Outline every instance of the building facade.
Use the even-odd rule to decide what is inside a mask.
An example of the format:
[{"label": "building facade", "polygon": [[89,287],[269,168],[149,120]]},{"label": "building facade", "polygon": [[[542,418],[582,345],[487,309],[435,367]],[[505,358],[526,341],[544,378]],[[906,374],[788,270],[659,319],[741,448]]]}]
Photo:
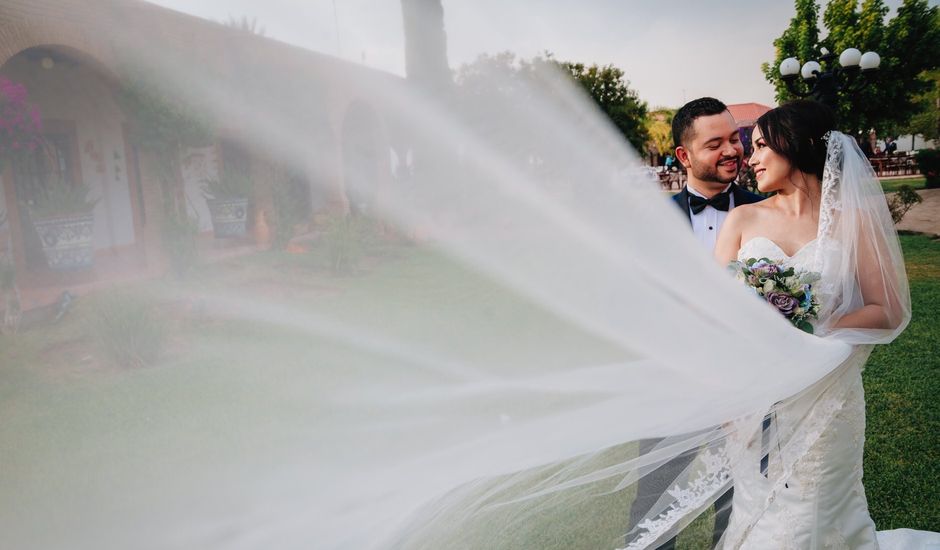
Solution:
[{"label": "building facade", "polygon": [[[182,212],[198,229],[198,243],[206,257],[267,246],[277,219],[275,186],[290,185],[295,209],[299,205],[302,223],[325,211],[350,211],[379,199],[391,183],[390,126],[377,91],[404,84],[401,78],[135,0],[72,1],[68,0],[3,1],[0,13],[0,78],[24,87],[41,120],[41,148],[3,160],[0,173],[0,211],[6,214],[0,229],[0,254],[14,273],[21,296],[19,306],[25,310],[51,303],[66,289],[74,293],[119,280],[165,274],[171,261],[167,233],[168,218]],[[48,194],[50,181],[87,187],[94,202],[92,231],[93,263],[66,271],[52,266],[42,244],[49,239],[36,229],[37,206]],[[206,180],[217,179],[226,168],[247,174],[252,183],[245,235],[221,245],[212,239],[212,226],[203,190]],[[146,125],[171,119],[185,125],[185,115],[144,112],[148,109],[189,113],[209,130],[203,142],[149,143],[146,138],[158,134]],[[128,101],[132,90],[144,91],[150,103]],[[174,148],[167,163],[167,147]]]}]

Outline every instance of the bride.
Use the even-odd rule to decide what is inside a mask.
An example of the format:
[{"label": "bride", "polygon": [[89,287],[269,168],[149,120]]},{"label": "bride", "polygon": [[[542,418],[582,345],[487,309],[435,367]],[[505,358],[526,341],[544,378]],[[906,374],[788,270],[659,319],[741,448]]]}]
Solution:
[{"label": "bride", "polygon": [[[834,371],[812,387],[777,404],[764,432],[744,444],[746,451],[732,467],[734,486],[732,516],[723,540],[726,548],[831,548],[872,549],[889,547],[893,538],[887,534],[876,535],[862,484],[862,463],[865,428],[865,408],[861,371],[874,343],[887,341],[905,327],[910,314],[902,262],[893,225],[874,174],[852,138],[836,131],[833,115],[824,105],[811,101],[795,101],[773,109],[758,119],[753,135],[754,152],[750,159],[761,192],[775,194],[765,201],[733,209],[717,242],[715,256],[721,263],[764,259],[799,273],[817,273],[821,276],[811,289],[820,305],[814,333],[823,338],[840,339],[855,345],[853,353]],[[770,449],[766,442],[771,438],[778,443]]]}]

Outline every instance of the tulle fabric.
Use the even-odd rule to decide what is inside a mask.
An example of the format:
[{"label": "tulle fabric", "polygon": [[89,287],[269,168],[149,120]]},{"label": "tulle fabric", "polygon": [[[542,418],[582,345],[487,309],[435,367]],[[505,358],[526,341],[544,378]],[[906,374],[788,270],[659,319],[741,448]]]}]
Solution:
[{"label": "tulle fabric", "polygon": [[[320,131],[340,124],[317,100],[338,92],[371,104],[386,130],[414,147],[416,178],[380,189],[368,215],[410,244],[406,253],[438,262],[380,299],[324,315],[289,301],[223,287],[169,299],[197,298],[208,314],[248,322],[257,336],[233,345],[239,360],[256,362],[252,377],[193,381],[189,372],[170,373],[181,392],[197,384],[222,387],[236,395],[263,384],[263,398],[233,399],[227,407],[206,409],[193,402],[185,413],[206,418],[199,429],[180,421],[172,399],[122,411],[140,431],[97,434],[96,407],[80,429],[108,442],[93,448],[38,450],[24,479],[6,479],[0,539],[15,548],[496,548],[649,547],[678,533],[730,487],[733,463],[752,459],[747,447],[762,438],[761,421],[777,404],[800,392],[812,391],[864,341],[887,342],[904,327],[910,310],[899,248],[880,194],[844,147],[842,173],[829,224],[833,255],[826,257],[824,277],[840,286],[830,307],[833,320],[864,303],[852,273],[879,272],[895,326],[883,331],[828,331],[825,338],[803,334],[734,281],[691,236],[688,227],[621,136],[567,77],[545,65],[525,79],[485,74],[475,95],[419,88],[408,82],[298,52],[288,54],[253,36],[227,42],[238,58],[207,71],[156,27],[121,30],[91,16],[75,23],[88,33],[106,33],[123,59],[157,92],[224,123],[230,137],[264,158],[311,175],[315,185],[333,190],[328,158],[336,147]],[[255,356],[254,350],[298,331],[319,343],[298,356]],[[641,478],[662,477],[648,509],[632,514],[630,509]],[[121,387],[101,383],[103,402],[119,398]],[[346,167],[351,173],[374,174],[374,167]],[[300,364],[279,378],[270,370]]]},{"label": "tulle fabric", "polygon": [[[819,242],[817,263],[822,267],[822,282],[829,287],[823,290],[836,297],[820,311],[819,334],[855,344],[874,344],[891,342],[906,327],[911,315],[910,295],[898,236],[883,191],[870,163],[852,138],[840,132],[831,132],[823,181],[818,238]],[[871,304],[878,304],[884,308],[883,326],[876,328],[839,328],[838,323],[843,316]]]}]

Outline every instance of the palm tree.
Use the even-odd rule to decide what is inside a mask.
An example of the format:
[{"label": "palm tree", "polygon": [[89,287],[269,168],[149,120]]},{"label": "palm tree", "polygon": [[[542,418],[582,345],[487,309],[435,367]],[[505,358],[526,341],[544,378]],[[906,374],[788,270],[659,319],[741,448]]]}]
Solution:
[{"label": "palm tree", "polygon": [[649,149],[656,152],[661,155],[671,152],[674,147],[671,126],[672,118],[674,114],[674,110],[666,109],[660,109],[650,112],[646,120],[646,125],[650,140],[649,143]]}]

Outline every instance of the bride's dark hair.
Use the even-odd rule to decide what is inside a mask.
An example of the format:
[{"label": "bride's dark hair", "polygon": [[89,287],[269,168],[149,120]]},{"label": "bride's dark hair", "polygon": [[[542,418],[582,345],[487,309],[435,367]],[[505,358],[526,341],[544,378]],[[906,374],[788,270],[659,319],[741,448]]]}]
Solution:
[{"label": "bride's dark hair", "polygon": [[756,123],[765,142],[770,149],[788,159],[792,165],[803,172],[815,174],[821,180],[826,159],[827,144],[824,138],[826,132],[835,129],[835,117],[833,111],[821,103],[809,100],[796,100],[784,104],[767,112],[759,118]]}]

